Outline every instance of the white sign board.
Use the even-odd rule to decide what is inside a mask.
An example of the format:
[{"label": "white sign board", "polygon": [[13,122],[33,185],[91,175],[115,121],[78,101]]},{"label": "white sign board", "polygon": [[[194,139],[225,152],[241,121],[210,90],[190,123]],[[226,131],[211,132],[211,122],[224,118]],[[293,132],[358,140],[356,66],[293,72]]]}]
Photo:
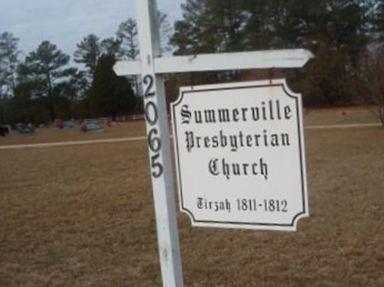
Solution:
[{"label": "white sign board", "polygon": [[[313,55],[310,51],[301,49],[228,53],[210,54],[170,57],[161,57],[159,30],[156,17],[158,10],[156,0],[136,0],[137,17],[141,59],[137,61],[124,61],[116,63],[114,67],[115,72],[120,76],[135,75],[142,75],[146,121],[150,162],[156,219],[159,251],[163,285],[169,287],[183,287],[183,281],[176,214],[174,205],[173,178],[171,167],[168,121],[165,102],[164,74],[192,72],[238,70],[254,69],[287,68],[299,68],[304,66]],[[228,227],[237,226],[239,222],[231,223],[219,218],[219,222],[211,224],[214,219],[204,219],[200,214],[194,222],[198,225],[222,225]],[[307,208],[305,202],[303,212],[298,214],[293,223],[297,222],[298,218],[307,214]],[[257,226],[253,223],[247,223],[243,221],[240,225],[246,227]],[[303,197],[305,194],[305,176],[303,176]],[[182,208],[187,212],[186,205],[182,201]],[[191,208],[195,213],[189,212],[192,218],[197,211]],[[273,202],[269,200],[266,206],[272,206]],[[275,229],[283,229],[279,223]],[[207,206],[211,207],[214,203],[207,202]],[[235,121],[239,115],[232,114]],[[179,171],[179,187],[181,182],[181,175]],[[233,85],[228,89],[233,89]]]},{"label": "white sign board", "polygon": [[176,167],[181,210],[189,215],[193,225],[207,227],[242,228],[253,229],[294,231],[300,218],[308,217],[308,208],[306,184],[306,174],[301,95],[291,92],[284,80],[273,80],[190,87],[181,89],[179,100],[171,104],[173,123]]}]

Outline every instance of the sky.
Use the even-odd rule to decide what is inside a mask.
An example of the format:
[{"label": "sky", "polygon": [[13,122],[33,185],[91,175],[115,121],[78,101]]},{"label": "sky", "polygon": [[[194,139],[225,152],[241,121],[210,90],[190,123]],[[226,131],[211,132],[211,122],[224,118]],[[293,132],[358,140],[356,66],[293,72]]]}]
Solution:
[{"label": "sky", "polygon": [[[135,0],[0,0],[0,33],[7,31],[12,33],[20,39],[19,46],[23,56],[36,49],[42,41],[47,40],[57,45],[59,49],[68,54],[72,57],[78,43],[87,35],[91,33],[95,34],[102,39],[108,37],[114,36],[119,24],[129,17],[135,17]],[[181,10],[180,6],[183,0],[157,0],[159,10],[167,14],[171,24],[176,20],[181,18]]]}]

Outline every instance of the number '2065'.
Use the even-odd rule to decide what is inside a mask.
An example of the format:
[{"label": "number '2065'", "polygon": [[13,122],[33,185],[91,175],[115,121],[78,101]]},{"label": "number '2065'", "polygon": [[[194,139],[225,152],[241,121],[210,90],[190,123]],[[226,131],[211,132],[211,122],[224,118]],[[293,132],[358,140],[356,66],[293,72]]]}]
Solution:
[{"label": "number '2065'", "polygon": [[162,145],[161,139],[159,137],[159,131],[157,125],[159,118],[158,109],[156,104],[153,100],[156,95],[154,89],[154,77],[151,75],[147,75],[143,77],[143,81],[145,88],[144,94],[145,102],[144,108],[145,118],[149,126],[152,127],[148,131],[147,136],[147,140],[149,148],[152,153],[150,160],[150,163],[153,177],[158,178],[162,175],[164,170],[160,157],[160,152]]}]

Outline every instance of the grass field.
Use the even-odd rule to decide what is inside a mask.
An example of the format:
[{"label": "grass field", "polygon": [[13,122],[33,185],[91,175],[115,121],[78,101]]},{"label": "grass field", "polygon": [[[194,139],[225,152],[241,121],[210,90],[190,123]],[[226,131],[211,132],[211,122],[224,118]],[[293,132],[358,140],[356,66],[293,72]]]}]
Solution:
[{"label": "grass field", "polygon": [[323,109],[313,109],[307,110],[307,113],[305,117],[305,121],[307,125],[328,125],[351,124],[359,124],[376,123],[380,122],[368,108],[355,107],[351,107],[347,108],[339,107],[341,108]]},{"label": "grass field", "polygon": [[73,128],[74,129],[61,130],[54,128],[41,128],[36,130],[35,134],[31,135],[17,135],[13,131],[10,137],[0,138],[0,145],[32,144],[37,143],[45,143],[69,141],[98,140],[112,138],[130,137],[145,136],[145,126],[144,121],[135,121],[137,122],[119,123],[114,127],[103,126],[104,132],[86,133],[82,133],[79,127]]},{"label": "grass field", "polygon": [[[161,286],[153,205],[147,161],[145,140],[137,142],[11,150],[0,150],[0,286]],[[310,217],[299,223],[298,232],[291,233],[192,228],[187,215],[178,213],[185,286],[316,286],[384,287],[384,129],[376,128],[306,130],[306,141],[308,162]],[[82,135],[77,131],[40,130],[36,135],[29,137],[13,136],[0,140],[1,145],[37,142],[47,142],[144,135],[143,123],[122,124],[103,133]],[[309,111],[306,121],[308,125],[372,122],[369,114],[361,110],[341,115],[340,110]]]}]

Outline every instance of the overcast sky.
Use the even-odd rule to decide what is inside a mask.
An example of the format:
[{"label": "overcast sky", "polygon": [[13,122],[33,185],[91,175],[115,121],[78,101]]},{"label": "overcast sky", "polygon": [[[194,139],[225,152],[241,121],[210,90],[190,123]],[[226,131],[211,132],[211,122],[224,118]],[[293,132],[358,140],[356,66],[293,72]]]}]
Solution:
[{"label": "overcast sky", "polygon": [[[80,42],[85,36],[91,33],[95,34],[101,38],[113,36],[119,24],[129,17],[135,17],[135,0],[0,0],[0,33],[7,31],[13,33],[16,37],[20,38],[19,47],[25,54],[36,49],[39,44],[44,40],[48,40],[57,45],[59,48],[72,57],[74,51],[76,47],[76,43]],[[171,23],[176,19],[181,18],[181,10],[180,5],[184,0],[157,0],[159,9],[167,14]]]}]

